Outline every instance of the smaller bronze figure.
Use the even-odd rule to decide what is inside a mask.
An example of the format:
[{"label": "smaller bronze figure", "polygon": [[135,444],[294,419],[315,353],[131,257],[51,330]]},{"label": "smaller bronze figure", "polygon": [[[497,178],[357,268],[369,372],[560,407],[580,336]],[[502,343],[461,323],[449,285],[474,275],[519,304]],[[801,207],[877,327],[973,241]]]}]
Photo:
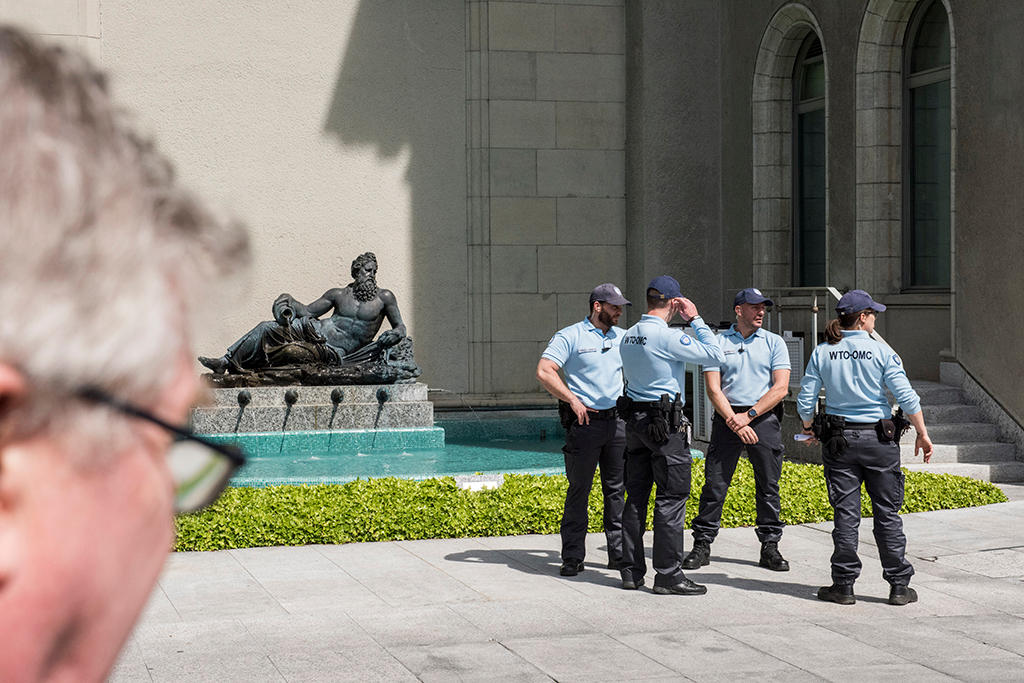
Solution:
[{"label": "smaller bronze figure", "polygon": [[[279,295],[272,306],[273,321],[261,322],[229,347],[220,358],[199,357],[199,361],[213,372],[209,382],[218,386],[234,386],[268,384],[348,384],[385,383],[412,379],[421,373],[412,356],[412,340],[407,335],[395,296],[390,290],[379,288],[376,281],[378,265],[376,255],[368,251],[353,260],[351,271],[353,281],[343,288],[333,288],[306,306],[287,293]],[[374,340],[385,318],[392,327]],[[329,317],[320,319],[327,312],[332,312]]]}]

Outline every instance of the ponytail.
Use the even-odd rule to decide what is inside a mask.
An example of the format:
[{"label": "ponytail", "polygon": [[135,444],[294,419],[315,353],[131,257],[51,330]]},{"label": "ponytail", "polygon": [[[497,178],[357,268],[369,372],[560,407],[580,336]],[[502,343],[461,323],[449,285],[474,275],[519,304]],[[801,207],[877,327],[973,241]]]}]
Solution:
[{"label": "ponytail", "polygon": [[860,316],[863,311],[858,311],[853,313],[841,314],[837,318],[830,320],[825,329],[824,336],[827,343],[833,345],[838,343],[843,339],[842,330],[844,329],[848,330],[853,328],[858,321]]}]

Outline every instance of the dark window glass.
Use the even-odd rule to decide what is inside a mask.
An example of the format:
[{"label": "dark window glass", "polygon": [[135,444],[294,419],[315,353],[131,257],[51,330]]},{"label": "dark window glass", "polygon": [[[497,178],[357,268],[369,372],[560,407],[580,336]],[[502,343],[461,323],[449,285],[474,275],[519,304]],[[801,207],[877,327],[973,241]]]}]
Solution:
[{"label": "dark window glass", "polygon": [[826,161],[825,72],[821,43],[813,33],[805,41],[798,55],[794,76],[794,161],[794,284],[798,286],[826,285],[826,213],[825,209]]},{"label": "dark window glass", "polygon": [[940,67],[948,67],[950,63],[950,44],[948,24],[945,10],[941,2],[932,2],[922,16],[914,44],[911,57],[911,72],[918,72]]},{"label": "dark window glass", "polygon": [[907,46],[909,69],[906,78],[906,139],[907,161],[904,194],[904,274],[905,286],[948,289],[950,285],[950,231],[951,119],[949,30],[945,10],[940,1],[923,2],[911,24],[912,40]]}]

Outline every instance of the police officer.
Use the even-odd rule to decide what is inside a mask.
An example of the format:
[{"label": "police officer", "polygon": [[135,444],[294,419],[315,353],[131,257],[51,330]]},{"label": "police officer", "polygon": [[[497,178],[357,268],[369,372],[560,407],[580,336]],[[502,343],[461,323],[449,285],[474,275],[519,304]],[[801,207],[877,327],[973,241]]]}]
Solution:
[{"label": "police officer", "polygon": [[[806,434],[815,435],[822,443],[822,457],[829,498],[834,511],[832,585],[818,589],[818,599],[846,605],[855,603],[853,585],[862,568],[857,549],[860,514],[860,488],[863,481],[872,502],[875,538],[885,580],[890,583],[889,605],[904,605],[917,600],[917,593],[907,585],[915,570],[905,558],[906,541],[899,512],[903,502],[904,478],[900,465],[899,439],[902,425],[893,420],[885,389],[890,390],[916,431],[915,452],[921,451],[927,463],[934,450],[926,429],[918,395],[911,386],[901,360],[892,349],[869,336],[875,329],[876,314],[887,309],[862,290],[853,290],[843,295],[836,308],[839,317],[829,322],[825,332],[826,342],[817,346],[808,363],[798,398],[798,411]],[[811,419],[821,386],[825,387],[825,411],[816,425]]]},{"label": "police officer", "polygon": [[[647,288],[647,313],[624,334],[621,349],[626,395],[620,403],[628,415],[626,423],[626,507],[624,513],[622,588],[632,591],[643,585],[647,567],[643,547],[643,536],[652,484],[657,484],[653,524],[654,530],[653,565],[656,572],[653,591],[659,594],[696,595],[706,593],[706,587],[687,580],[682,571],[685,507],[691,484],[690,443],[682,410],[686,363],[719,364],[725,359],[709,327],[700,317],[694,304],[681,296],[678,281],[665,275],[652,279]],[[668,323],[677,313],[693,327],[696,340],[681,329],[669,327]]]},{"label": "police officer", "polygon": [[785,343],[780,336],[763,329],[765,310],[774,303],[756,288],[740,290],[734,298],[735,324],[715,338],[724,354],[724,363],[704,366],[704,376],[708,394],[715,408],[710,445],[704,462],[705,482],[700,499],[699,513],[692,523],[694,543],[683,564],[684,569],[695,569],[709,564],[710,546],[717,534],[727,491],[741,453],[745,447],[755,477],[756,535],[761,542],[760,565],[774,571],[789,571],[789,565],[777,548],[784,527],[780,519],[779,479],[781,474],[783,449],[779,408],[788,391],[790,363]]},{"label": "police officer", "polygon": [[[624,502],[623,453],[625,442],[623,421],[617,416],[615,404],[623,389],[620,343],[624,330],[616,326],[624,305],[631,305],[614,284],[606,283],[595,287],[590,296],[590,315],[580,322],[560,330],[552,337],[538,364],[537,378],[547,391],[559,400],[559,413],[566,431],[566,443],[563,449],[568,486],[561,525],[562,557],[561,576],[574,576],[584,569],[585,539],[588,526],[588,501],[596,470],[599,464],[604,502],[604,523],[610,568],[618,568],[622,558],[622,514]],[[564,372],[566,382],[558,375],[559,368]]]}]

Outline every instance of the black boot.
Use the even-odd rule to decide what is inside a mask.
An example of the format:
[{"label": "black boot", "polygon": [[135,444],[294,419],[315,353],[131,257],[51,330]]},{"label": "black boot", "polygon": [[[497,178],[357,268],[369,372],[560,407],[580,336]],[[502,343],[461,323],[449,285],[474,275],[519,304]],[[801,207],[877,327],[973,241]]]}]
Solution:
[{"label": "black boot", "polygon": [[654,585],[653,592],[660,595],[668,595],[672,594],[681,595],[704,595],[707,591],[706,586],[697,584],[685,577],[682,577],[679,583],[671,586],[664,586]]},{"label": "black boot", "polygon": [[620,570],[622,582],[622,588],[625,590],[636,590],[645,585],[644,577],[634,577],[631,567],[625,567]]},{"label": "black boot", "polygon": [[788,561],[785,560],[778,549],[778,543],[774,541],[767,541],[762,544],[759,563],[759,566],[775,571],[789,571],[790,567]]},{"label": "black boot", "polygon": [[575,576],[584,570],[584,563],[582,560],[570,559],[565,559],[562,564],[559,572],[561,576]]},{"label": "black boot", "polygon": [[843,605],[850,605],[855,604],[856,600],[853,590],[853,584],[834,584],[831,586],[818,588],[817,596],[819,600],[828,601]]},{"label": "black boot", "polygon": [[682,565],[683,569],[692,570],[708,565],[710,561],[710,543],[706,541],[694,541],[693,547],[690,553],[684,559]]},{"label": "black boot", "polygon": [[917,601],[918,597],[916,591],[908,586],[892,584],[888,600],[888,604],[892,605],[901,606]]}]

